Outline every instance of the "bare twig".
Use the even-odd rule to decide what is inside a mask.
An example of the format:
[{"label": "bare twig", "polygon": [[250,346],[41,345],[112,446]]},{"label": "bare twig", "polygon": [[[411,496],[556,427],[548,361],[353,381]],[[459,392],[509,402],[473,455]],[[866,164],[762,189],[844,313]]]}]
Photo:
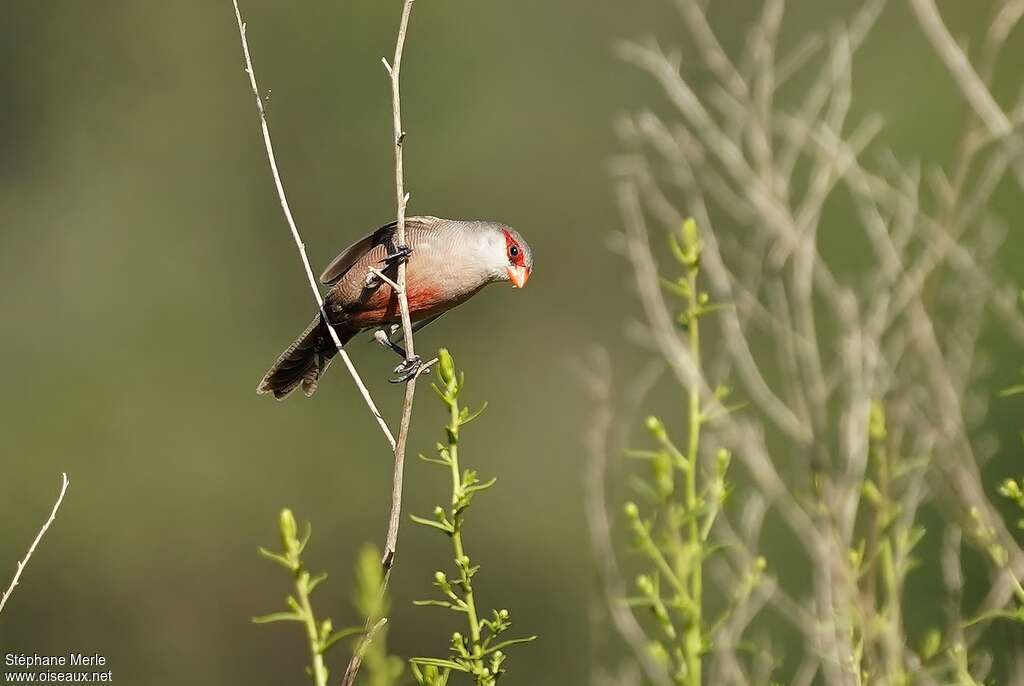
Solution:
[{"label": "bare twig", "polygon": [[342,682],[343,686],[351,686],[354,682],[356,676],[362,664],[366,651],[380,630],[386,625],[388,621],[386,617],[382,617],[370,626],[368,617],[367,629],[362,638],[358,643],[353,655],[346,669]]},{"label": "bare twig", "polygon": [[1000,136],[1009,135],[1013,129],[1013,125],[996,101],[944,23],[933,0],[911,0],[911,5],[926,36],[955,79],[965,98],[993,134]]},{"label": "bare twig", "polygon": [[37,546],[53,522],[64,498],[69,482],[66,473],[62,473],[62,483],[60,491],[49,517],[40,529],[23,559],[17,563],[16,571],[7,589],[0,597],[0,613],[2,613],[7,601],[13,593],[14,589],[18,584],[22,573],[29,560],[32,556]]},{"label": "bare twig", "polygon": [[[406,208],[409,197],[404,188],[403,145],[405,133],[402,127],[400,91],[400,71],[410,15],[414,0],[404,0],[403,8],[392,65],[385,64],[391,80],[393,108],[396,204],[397,212],[396,245],[405,246],[405,228]],[[404,469],[404,460],[418,372],[407,382],[400,423],[398,440],[395,449],[395,460],[391,510],[383,557],[383,564],[386,570],[390,569],[395,554],[401,513],[402,485]],[[406,289],[406,265],[404,260],[398,263],[396,293],[400,308],[407,363],[416,359]]]},{"label": "bare twig", "polygon": [[[1021,155],[1022,147],[1019,139],[1014,138],[1014,124],[996,101],[988,87],[973,66],[964,51],[949,32],[933,0],[909,0],[922,29],[935,50],[955,80],[965,99],[978,116],[992,136],[1003,139],[1012,156],[1012,164],[1019,182],[1024,186],[1024,159]],[[998,35],[989,37],[997,40],[1003,35],[1000,30],[1001,23],[997,22],[992,25]],[[1012,15],[1014,8],[1009,8]],[[1010,23],[1009,19],[1002,23]]]},{"label": "bare twig", "polygon": [[350,359],[334,327],[330,322],[302,240],[290,209],[278,168],[268,125],[265,107],[257,83],[246,36],[246,26],[243,21],[237,0],[232,0],[234,8],[248,76],[256,101],[257,109],[260,116],[263,138],[269,164],[283,212],[297,247],[311,288],[324,321],[337,348],[338,352],[354,382],[393,450],[396,446],[395,438],[376,406],[369,392]]},{"label": "bare twig", "polygon": [[[400,81],[402,59],[409,21],[414,0],[404,0],[393,60],[389,65],[386,59],[382,60],[390,78],[392,91],[393,133],[395,164],[396,214],[397,222],[394,247],[405,247],[405,235],[406,208],[409,197],[404,188],[403,144],[405,137],[401,116]],[[419,367],[407,382],[397,441],[394,446],[394,466],[391,504],[382,562],[384,573],[381,594],[386,590],[395,558],[401,514],[405,455],[418,375],[428,370],[433,361]],[[393,292],[399,301],[407,364],[419,360],[415,354],[413,336],[406,290],[406,264],[402,259],[398,264],[396,279],[392,284]],[[366,647],[372,639],[377,627],[367,627],[367,633],[357,648],[348,665],[342,682],[343,686],[352,686],[358,674]]]}]

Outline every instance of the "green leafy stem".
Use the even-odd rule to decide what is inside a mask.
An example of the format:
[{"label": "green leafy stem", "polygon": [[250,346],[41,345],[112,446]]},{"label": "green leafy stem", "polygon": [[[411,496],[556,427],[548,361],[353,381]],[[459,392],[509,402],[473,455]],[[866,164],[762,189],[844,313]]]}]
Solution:
[{"label": "green leafy stem", "polygon": [[280,512],[279,526],[283,552],[273,552],[263,548],[258,549],[262,556],[283,566],[294,575],[294,592],[286,597],[287,610],[252,618],[254,622],[260,624],[279,622],[296,622],[303,625],[309,646],[311,664],[307,670],[316,686],[327,686],[329,672],[324,659],[325,653],[343,639],[364,632],[360,626],[335,631],[331,619],[316,620],[310,596],[327,577],[326,573],[314,575],[309,572],[300,558],[311,536],[311,526],[307,524],[305,532],[300,538],[293,513],[287,507]]},{"label": "green leafy stem", "polygon": [[410,660],[416,682],[424,686],[444,686],[453,672],[471,675],[477,686],[492,686],[505,671],[506,650],[514,645],[533,641],[537,636],[502,640],[502,636],[512,626],[508,609],[493,610],[490,619],[481,619],[473,581],[480,568],[473,564],[464,547],[463,530],[466,513],[475,495],[493,486],[496,480],[481,481],[475,470],[460,468],[458,448],[460,429],[481,415],[486,406],[475,412],[460,406],[458,399],[465,381],[463,373],[457,373],[450,353],[443,348],[439,353],[440,385],[432,386],[449,411],[445,443],[437,443],[437,457],[419,456],[422,460],[445,467],[451,474],[451,495],[449,507],[436,506],[432,518],[412,516],[413,522],[441,532],[450,539],[456,573],[451,577],[441,570],[434,574],[434,585],[439,591],[440,598],[418,601],[416,605],[441,607],[465,616],[468,626],[468,636],[458,631],[452,634],[449,646],[449,656],[444,658],[418,657]]}]

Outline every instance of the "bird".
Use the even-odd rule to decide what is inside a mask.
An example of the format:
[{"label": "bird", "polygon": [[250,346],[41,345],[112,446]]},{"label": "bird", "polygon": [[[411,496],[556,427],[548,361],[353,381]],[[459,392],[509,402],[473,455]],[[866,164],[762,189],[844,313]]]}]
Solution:
[{"label": "bird", "polygon": [[468,300],[489,284],[509,281],[514,288],[524,288],[533,271],[533,252],[521,234],[507,224],[493,221],[447,219],[430,216],[413,216],[405,219],[405,245],[396,245],[397,222],[390,222],[349,246],[330,262],[319,278],[328,288],[322,308],[298,338],[286,348],[260,382],[256,391],[282,400],[299,387],[308,398],[317,390],[320,379],[338,350],[324,318],[325,314],[343,346],[361,331],[374,330],[377,340],[401,356],[404,362],[395,368],[394,384],[406,381],[419,372],[422,362],[418,355],[406,360],[406,352],[390,339],[402,322],[395,284],[399,262],[406,262],[406,292],[413,332]]}]

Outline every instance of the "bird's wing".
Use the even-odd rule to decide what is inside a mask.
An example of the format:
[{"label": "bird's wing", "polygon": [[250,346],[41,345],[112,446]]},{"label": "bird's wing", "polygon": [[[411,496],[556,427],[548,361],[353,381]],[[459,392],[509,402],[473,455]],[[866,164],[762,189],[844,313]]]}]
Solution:
[{"label": "bird's wing", "polygon": [[[396,232],[397,222],[392,221],[379,228],[371,234],[364,237],[344,250],[330,262],[321,275],[319,280],[326,285],[332,285],[339,281],[358,260],[375,247],[387,243]],[[410,217],[406,219],[406,229],[424,228],[439,220],[435,217]]]},{"label": "bird's wing", "polygon": [[396,222],[390,222],[346,248],[330,262],[321,275],[319,280],[326,285],[333,285],[364,255],[375,247],[388,241],[395,231]]}]

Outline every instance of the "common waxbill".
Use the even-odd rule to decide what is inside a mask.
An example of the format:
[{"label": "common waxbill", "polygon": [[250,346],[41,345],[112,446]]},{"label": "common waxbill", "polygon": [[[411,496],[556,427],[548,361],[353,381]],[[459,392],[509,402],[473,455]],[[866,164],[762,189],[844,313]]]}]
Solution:
[{"label": "common waxbill", "polygon": [[[407,218],[405,222],[405,246],[395,246],[396,222],[387,224],[347,248],[330,263],[320,277],[322,283],[330,286],[324,301],[324,308],[343,345],[363,330],[384,328],[400,322],[401,317],[397,295],[390,285],[373,273],[373,268],[394,281],[399,260],[406,260],[406,291],[411,318],[415,330],[467,300],[491,282],[508,281],[516,288],[524,287],[533,269],[532,251],[521,235],[509,226],[497,222],[452,220],[425,216]],[[338,350],[319,312],[306,330],[284,351],[259,384],[257,393],[271,393],[279,400],[300,386],[308,397],[315,392],[320,377]],[[413,364],[400,366],[405,378],[414,373],[419,361],[414,359]],[[379,339],[404,357],[404,352],[385,335]]]}]

